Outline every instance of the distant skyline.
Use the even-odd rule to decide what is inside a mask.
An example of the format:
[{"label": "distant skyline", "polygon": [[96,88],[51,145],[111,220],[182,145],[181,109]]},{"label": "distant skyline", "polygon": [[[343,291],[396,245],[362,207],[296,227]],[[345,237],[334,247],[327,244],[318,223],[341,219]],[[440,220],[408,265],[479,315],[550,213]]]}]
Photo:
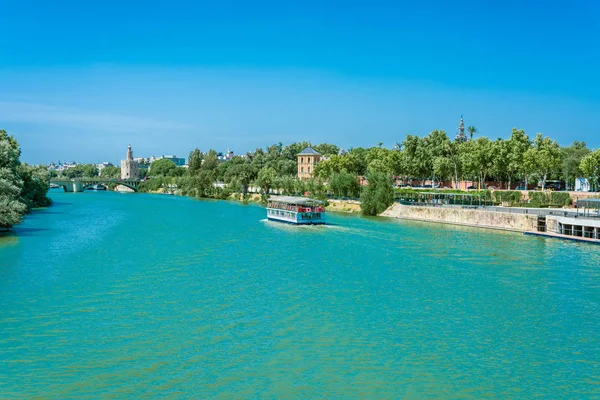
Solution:
[{"label": "distant skyline", "polygon": [[344,148],[374,146],[381,141],[388,148],[408,134],[424,135],[435,129],[443,129],[453,139],[462,113],[466,126],[475,125],[482,136],[507,138],[513,127],[525,129],[532,138],[538,131],[567,146],[575,140],[585,141],[592,149],[600,146],[600,4],[584,0],[558,4],[538,1],[493,3],[476,1],[368,2],[312,1],[293,3],[276,1],[166,2],[55,2],[3,0],[0,21],[6,34],[0,37],[0,128],[16,136],[23,150],[22,161],[45,164],[51,161],[116,162],[123,158],[130,142],[136,156],[171,154],[186,158],[191,149],[226,151],[228,147],[238,154],[281,141],[285,144],[305,140],[334,143]]}]

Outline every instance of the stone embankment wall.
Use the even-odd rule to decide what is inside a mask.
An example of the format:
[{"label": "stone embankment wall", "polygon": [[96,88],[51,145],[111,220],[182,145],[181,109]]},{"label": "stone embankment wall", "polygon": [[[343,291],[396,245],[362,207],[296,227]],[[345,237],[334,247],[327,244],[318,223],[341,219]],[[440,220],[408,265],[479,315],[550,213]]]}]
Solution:
[{"label": "stone embankment wall", "polygon": [[523,232],[528,231],[537,231],[537,217],[532,215],[495,212],[478,209],[468,209],[458,208],[436,207],[408,206],[396,203],[380,215],[383,216],[405,219],[462,225]]}]

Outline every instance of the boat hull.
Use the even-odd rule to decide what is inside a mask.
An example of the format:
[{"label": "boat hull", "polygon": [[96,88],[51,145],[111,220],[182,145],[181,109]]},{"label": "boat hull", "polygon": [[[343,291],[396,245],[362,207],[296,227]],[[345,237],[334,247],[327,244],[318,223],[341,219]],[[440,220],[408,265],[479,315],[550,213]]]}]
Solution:
[{"label": "boat hull", "polygon": [[323,220],[317,221],[299,220],[292,220],[280,217],[268,216],[267,220],[296,225],[323,225],[327,222]]},{"label": "boat hull", "polygon": [[268,220],[287,223],[297,225],[321,225],[326,223],[325,216],[323,213],[312,213],[310,214],[294,212],[294,211],[274,209],[272,208],[267,208],[267,216]]}]

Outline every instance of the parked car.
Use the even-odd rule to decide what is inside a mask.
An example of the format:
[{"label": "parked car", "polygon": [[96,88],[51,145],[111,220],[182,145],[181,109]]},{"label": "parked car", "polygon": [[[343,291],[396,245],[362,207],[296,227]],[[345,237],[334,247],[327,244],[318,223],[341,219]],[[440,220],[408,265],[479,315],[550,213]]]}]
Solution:
[{"label": "parked car", "polygon": [[494,190],[499,189],[495,186],[489,186],[485,188],[488,189],[492,190],[492,189]]},{"label": "parked car", "polygon": [[476,187],[472,185],[470,186],[469,186],[465,189],[476,189]]},{"label": "parked car", "polygon": [[519,186],[514,189],[516,190],[526,190],[528,189],[524,186]]}]

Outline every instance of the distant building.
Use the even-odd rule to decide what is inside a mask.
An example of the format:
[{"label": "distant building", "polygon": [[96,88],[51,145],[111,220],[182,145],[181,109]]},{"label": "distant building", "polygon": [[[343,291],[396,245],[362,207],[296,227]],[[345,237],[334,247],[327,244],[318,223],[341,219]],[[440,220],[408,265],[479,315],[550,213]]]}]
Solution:
[{"label": "distant building", "polygon": [[155,160],[166,159],[168,159],[172,161],[176,166],[185,166],[186,164],[186,159],[177,157],[174,155],[163,155],[159,157]]},{"label": "distant building", "polygon": [[298,170],[297,175],[299,179],[304,180],[311,178],[315,166],[321,159],[321,155],[317,151],[313,149],[309,142],[309,146],[302,151],[298,155]]},{"label": "distant building", "polygon": [[461,115],[458,131],[457,136],[456,134],[455,139],[456,141],[465,142],[467,141],[467,137],[464,132],[465,130],[463,116]]},{"label": "distant building", "polygon": [[70,168],[76,167],[76,166],[80,164],[74,161],[70,162],[64,162],[58,161],[58,163],[51,162],[48,166],[48,170],[57,171],[63,171]]},{"label": "distant building", "polygon": [[217,154],[218,161],[224,162],[227,161],[231,160],[235,155],[234,156],[234,152],[229,149],[228,149],[226,154],[220,153]]},{"label": "distant building", "polygon": [[138,157],[133,160],[138,162],[138,167],[141,168],[148,169],[152,162],[163,159],[168,159],[172,161],[176,166],[184,166],[187,164],[187,160],[184,158],[180,158],[174,155],[162,155],[158,157],[152,156],[148,158]]},{"label": "distant building", "polygon": [[142,157],[134,157],[133,160],[137,162],[138,162],[138,169],[142,169],[146,170],[149,169],[150,161],[150,159]]},{"label": "distant building", "polygon": [[128,146],[127,156],[125,160],[121,160],[121,179],[138,179],[138,162],[133,159],[133,155],[131,145]]}]

